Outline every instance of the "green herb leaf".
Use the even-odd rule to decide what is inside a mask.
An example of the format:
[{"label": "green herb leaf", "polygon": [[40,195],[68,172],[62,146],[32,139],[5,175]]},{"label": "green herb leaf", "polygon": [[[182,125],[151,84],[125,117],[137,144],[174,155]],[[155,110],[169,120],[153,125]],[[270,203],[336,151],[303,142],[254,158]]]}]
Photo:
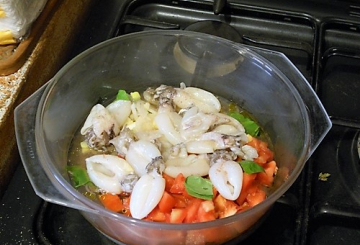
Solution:
[{"label": "green herb leaf", "polygon": [[185,188],[189,195],[196,197],[201,199],[210,200],[213,198],[213,190],[211,181],[205,178],[203,178],[199,176],[188,176],[185,181]]},{"label": "green herb leaf", "polygon": [[242,160],[244,161],[239,161],[239,163],[241,166],[245,173],[250,174],[262,172],[264,172],[264,168],[255,162],[254,161],[246,160]]},{"label": "green herb leaf", "polygon": [[230,112],[229,115],[237,120],[244,126],[245,130],[246,133],[251,135],[252,136],[258,136],[259,132],[260,132],[260,128],[254,121],[247,117],[246,117],[240,113],[236,112]]},{"label": "green herb leaf", "polygon": [[72,176],[74,183],[74,187],[77,188],[81,186],[85,185],[90,182],[90,179],[87,173],[86,169],[83,168],[83,167],[75,165],[71,166],[68,166],[67,169],[71,176]]},{"label": "green herb leaf", "polygon": [[117,95],[115,101],[120,100],[130,100],[130,98],[128,94],[127,94],[125,90],[119,90]]}]

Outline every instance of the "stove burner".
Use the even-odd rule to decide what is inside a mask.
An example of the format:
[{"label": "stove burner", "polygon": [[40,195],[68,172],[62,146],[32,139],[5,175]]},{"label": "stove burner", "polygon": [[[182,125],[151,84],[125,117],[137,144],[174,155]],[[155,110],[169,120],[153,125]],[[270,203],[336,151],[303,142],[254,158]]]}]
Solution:
[{"label": "stove burner", "polygon": [[[191,37],[182,36],[179,39],[174,48],[174,56],[179,65],[188,72],[192,74],[197,73],[197,74],[201,73],[210,77],[226,75],[227,74],[234,71],[237,67],[238,63],[242,61],[242,57],[238,53],[231,49],[219,48],[218,43],[216,42],[205,42],[200,39],[195,39]],[[224,38],[236,42],[240,42],[241,38],[237,31],[227,24],[219,21],[200,21],[190,25],[184,30],[198,32]]]},{"label": "stove burner", "polygon": [[199,21],[192,24],[191,24],[185,28],[185,30],[199,32],[209,34],[227,39],[238,43],[242,42],[242,39],[239,33],[233,27],[226,23],[219,21],[208,20],[204,21]]}]

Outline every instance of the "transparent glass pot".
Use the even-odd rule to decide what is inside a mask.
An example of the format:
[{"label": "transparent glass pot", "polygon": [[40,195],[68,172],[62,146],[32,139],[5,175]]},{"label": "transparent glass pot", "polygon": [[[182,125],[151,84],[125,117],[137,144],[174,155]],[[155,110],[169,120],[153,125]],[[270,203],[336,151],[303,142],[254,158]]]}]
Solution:
[{"label": "transparent glass pot", "polygon": [[[284,194],[294,182],[302,170],[305,163],[330,129],[331,123],[327,114],[312,88],[291,62],[281,53],[246,46],[210,35],[184,31],[149,31],[122,36],[104,42],[80,54],[66,65],[45,85],[15,109],[16,136],[22,160],[28,176],[37,195],[49,202],[78,209],[89,222],[112,240],[127,244],[215,244],[220,244],[239,236],[254,226],[280,196]],[[126,217],[107,210],[97,203],[85,197],[72,186],[66,168],[70,143],[75,133],[83,123],[93,105],[103,98],[113,97],[120,88],[129,91],[141,91],[148,87],[163,84],[178,86],[182,81],[188,86],[201,87],[217,95],[230,99],[251,113],[270,136],[279,170],[270,194],[267,199],[255,207],[230,217],[209,222],[189,224],[170,224],[150,222]]]}]

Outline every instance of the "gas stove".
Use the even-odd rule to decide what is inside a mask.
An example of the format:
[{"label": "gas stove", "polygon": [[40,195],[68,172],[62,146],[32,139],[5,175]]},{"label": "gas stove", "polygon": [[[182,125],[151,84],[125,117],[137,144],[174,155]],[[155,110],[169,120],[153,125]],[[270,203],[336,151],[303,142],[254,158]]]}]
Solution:
[{"label": "gas stove", "polygon": [[[240,239],[228,242],[227,245],[234,244],[305,245],[337,244],[358,245],[360,240],[360,162],[359,158],[360,98],[360,3],[353,1],[318,0],[300,1],[284,1],[278,0],[256,1],[238,0],[234,1],[214,0],[164,0],[160,1],[144,0],[97,1],[72,53],[71,57],[104,40],[129,33],[155,29],[160,30],[178,29],[205,32],[231,39],[246,45],[279,51],[285,54],[301,72],[315,90],[331,118],[333,125],[332,129],[306,164],[302,173],[296,182],[278,201],[258,226]],[[69,244],[95,244],[110,245],[114,244],[89,224],[77,210],[44,202],[36,196],[28,180],[21,163],[1,201],[0,216],[0,244],[56,245]]]}]

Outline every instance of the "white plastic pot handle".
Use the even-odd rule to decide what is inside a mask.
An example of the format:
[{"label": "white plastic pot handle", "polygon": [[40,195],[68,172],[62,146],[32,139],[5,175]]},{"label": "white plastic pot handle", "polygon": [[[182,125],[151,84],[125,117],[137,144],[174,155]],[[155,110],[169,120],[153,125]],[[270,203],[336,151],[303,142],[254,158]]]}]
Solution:
[{"label": "white plastic pot handle", "polygon": [[35,192],[39,197],[48,202],[88,212],[98,213],[98,211],[87,207],[72,197],[66,197],[60,193],[58,189],[55,187],[47,176],[41,165],[36,152],[35,129],[35,121],[37,108],[41,97],[47,85],[51,80],[46,84],[44,85],[32,95],[15,108],[15,125],[16,137],[21,159],[30,182]]},{"label": "white plastic pot handle", "polygon": [[[297,72],[297,68],[293,64],[285,55],[279,52],[257,48],[249,48],[262,56],[268,60],[276,67],[287,67],[286,69],[282,69],[281,73],[283,73],[297,90],[303,101],[306,106],[310,122],[311,139],[310,142],[310,149],[307,156],[308,160],[310,157],[317,148],[327,133],[328,133],[332,126],[331,120],[326,111],[315,92],[308,81],[306,79],[300,72]],[[304,82],[293,82],[296,81],[302,81]]]}]

